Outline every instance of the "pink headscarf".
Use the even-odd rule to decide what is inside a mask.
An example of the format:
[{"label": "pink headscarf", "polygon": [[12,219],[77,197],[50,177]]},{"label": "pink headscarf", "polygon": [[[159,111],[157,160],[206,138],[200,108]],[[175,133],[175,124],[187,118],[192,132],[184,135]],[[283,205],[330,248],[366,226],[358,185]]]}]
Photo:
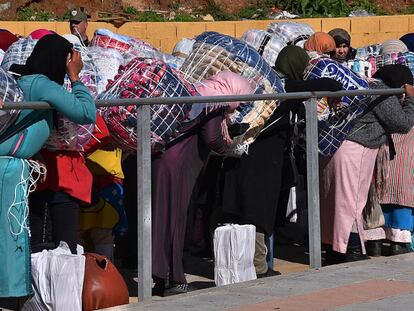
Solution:
[{"label": "pink headscarf", "polygon": [[39,29],[34,31],[29,35],[32,39],[38,40],[42,38],[43,36],[51,34],[54,34],[55,32],[49,30],[43,29]]},{"label": "pink headscarf", "polygon": [[[246,95],[253,94],[254,90],[248,80],[238,74],[234,73],[230,71],[223,71],[199,83],[194,85],[196,89],[201,96],[214,96],[237,95]],[[223,119],[222,126],[222,134],[227,143],[231,144],[232,140],[229,134],[226,119]],[[241,104],[238,102],[232,102],[223,104],[228,106],[228,111],[232,112]]]},{"label": "pink headscarf", "polygon": [[[248,80],[238,74],[234,73],[230,71],[223,71],[195,85],[196,90],[203,96],[214,96],[237,95],[246,95],[253,94],[254,90]],[[227,103],[231,112],[238,107],[240,103],[236,102]]]}]

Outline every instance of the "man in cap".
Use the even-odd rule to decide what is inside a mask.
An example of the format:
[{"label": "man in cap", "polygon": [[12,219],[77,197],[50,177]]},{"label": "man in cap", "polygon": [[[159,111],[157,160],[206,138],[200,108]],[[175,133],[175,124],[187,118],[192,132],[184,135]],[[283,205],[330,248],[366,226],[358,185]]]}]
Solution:
[{"label": "man in cap", "polygon": [[86,13],[81,10],[74,10],[72,11],[71,12],[69,21],[70,23],[70,30],[72,34],[77,36],[82,41],[85,46],[88,46],[89,42],[88,38],[86,34],[86,30],[88,25]]}]

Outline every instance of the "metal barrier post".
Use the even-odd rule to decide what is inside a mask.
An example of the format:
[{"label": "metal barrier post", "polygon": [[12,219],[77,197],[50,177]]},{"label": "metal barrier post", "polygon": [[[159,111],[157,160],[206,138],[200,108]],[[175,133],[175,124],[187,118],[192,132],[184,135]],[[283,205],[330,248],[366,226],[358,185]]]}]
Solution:
[{"label": "metal barrier post", "polygon": [[138,253],[138,297],[140,301],[151,299],[152,295],[152,256],[151,223],[151,158],[150,135],[150,106],[143,105],[138,107],[137,122],[137,202],[138,214],[137,225],[138,237],[137,241]]},{"label": "metal barrier post", "polygon": [[312,98],[306,102],[306,142],[307,164],[307,185],[308,207],[309,240],[309,246],[310,268],[321,268],[321,246],[320,223],[320,207],[319,184],[318,137],[317,105],[317,98]]}]

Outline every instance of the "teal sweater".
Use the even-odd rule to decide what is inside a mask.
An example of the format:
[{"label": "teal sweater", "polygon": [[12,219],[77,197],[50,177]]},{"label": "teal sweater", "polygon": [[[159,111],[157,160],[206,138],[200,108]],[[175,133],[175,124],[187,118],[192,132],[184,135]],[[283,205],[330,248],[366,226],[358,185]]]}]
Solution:
[{"label": "teal sweater", "polygon": [[[44,75],[29,75],[19,78],[17,81],[24,93],[25,101],[43,101],[47,102],[65,117],[74,122],[80,124],[88,124],[95,123],[96,119],[96,108],[92,97],[88,89],[80,82],[76,82],[72,84],[72,93],[68,92],[64,87],[52,81]],[[15,124],[24,119],[29,119],[27,128],[11,137],[0,145],[0,156],[12,156],[22,158],[30,158],[39,151],[49,136],[53,125],[53,110],[34,110],[28,109],[21,112]]]}]

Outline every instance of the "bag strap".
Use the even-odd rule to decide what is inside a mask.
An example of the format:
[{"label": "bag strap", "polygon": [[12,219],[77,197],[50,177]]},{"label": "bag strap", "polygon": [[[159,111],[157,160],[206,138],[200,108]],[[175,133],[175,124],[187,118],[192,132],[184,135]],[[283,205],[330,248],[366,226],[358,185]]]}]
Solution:
[{"label": "bag strap", "polygon": [[1,144],[9,139],[18,133],[27,128],[31,125],[35,123],[45,112],[44,110],[34,110],[34,111],[30,113],[21,120],[20,121],[15,123],[6,129],[0,136],[0,144]]}]

